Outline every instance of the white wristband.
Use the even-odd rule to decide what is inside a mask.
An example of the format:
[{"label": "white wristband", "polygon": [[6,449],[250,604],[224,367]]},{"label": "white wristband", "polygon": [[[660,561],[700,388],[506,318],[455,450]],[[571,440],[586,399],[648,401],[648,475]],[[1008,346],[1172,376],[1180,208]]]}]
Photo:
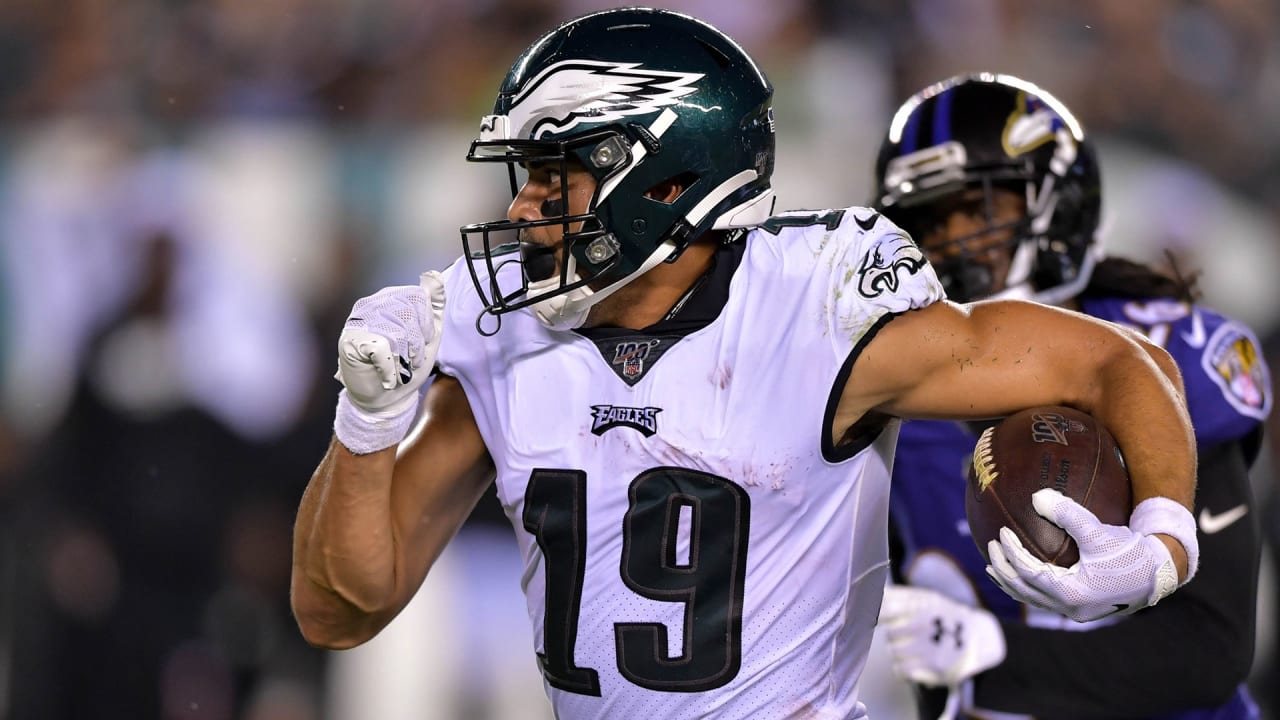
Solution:
[{"label": "white wristband", "polygon": [[1186,578],[1181,584],[1185,584],[1193,578],[1198,569],[1199,552],[1196,522],[1192,513],[1181,504],[1169,498],[1158,496],[1143,500],[1132,512],[1129,524],[1130,529],[1145,535],[1164,534],[1175,538],[1183,547],[1188,559],[1188,572]]},{"label": "white wristband", "polygon": [[406,409],[384,417],[361,410],[350,398],[345,388],[340,390],[334,425],[334,432],[339,441],[354,454],[359,455],[372,453],[395,445],[404,439],[416,419],[419,402],[408,403]]}]

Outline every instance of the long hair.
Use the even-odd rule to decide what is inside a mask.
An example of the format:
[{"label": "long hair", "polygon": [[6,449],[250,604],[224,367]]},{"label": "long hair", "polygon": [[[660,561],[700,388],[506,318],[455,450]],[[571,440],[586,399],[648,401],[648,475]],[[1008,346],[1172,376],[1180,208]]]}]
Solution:
[{"label": "long hair", "polygon": [[1167,274],[1142,263],[1120,257],[1109,256],[1100,261],[1095,267],[1088,284],[1081,293],[1081,297],[1119,297],[1137,299],[1171,299],[1191,303],[1199,300],[1200,294],[1198,286],[1199,270],[1186,275],[1180,270],[1172,254],[1167,252],[1171,272]]}]

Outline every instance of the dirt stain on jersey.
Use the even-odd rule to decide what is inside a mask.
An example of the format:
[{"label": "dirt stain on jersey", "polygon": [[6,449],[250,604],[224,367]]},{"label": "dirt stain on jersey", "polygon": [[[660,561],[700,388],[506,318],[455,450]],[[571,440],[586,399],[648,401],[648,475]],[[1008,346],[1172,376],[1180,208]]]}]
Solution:
[{"label": "dirt stain on jersey", "polygon": [[733,371],[731,367],[727,365],[719,365],[711,374],[708,379],[714,385],[722,390],[726,390],[731,383],[733,375]]}]

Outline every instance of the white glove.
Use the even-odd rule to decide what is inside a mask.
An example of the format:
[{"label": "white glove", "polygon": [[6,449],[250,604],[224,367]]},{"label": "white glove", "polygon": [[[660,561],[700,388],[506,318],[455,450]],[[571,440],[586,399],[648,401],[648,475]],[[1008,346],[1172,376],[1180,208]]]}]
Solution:
[{"label": "white glove", "polygon": [[356,302],[341,334],[338,345],[338,370],[335,376],[346,388],[340,395],[335,430],[339,440],[354,453],[363,454],[394,445],[403,439],[415,417],[420,400],[419,391],[429,378],[440,343],[445,299],[443,279],[439,272],[429,271],[420,275],[420,285],[387,287]]},{"label": "white glove", "polygon": [[[1028,552],[1009,528],[1001,528],[999,541],[993,540],[988,543],[988,574],[1014,599],[1055,612],[1082,623],[1115,614],[1127,614],[1156,603],[1179,587],[1177,572],[1168,548],[1148,529],[1103,524],[1086,508],[1053,489],[1040,489],[1032,495],[1033,505],[1038,513],[1065,530],[1078,543],[1080,560],[1068,568],[1041,561]],[[1167,532],[1186,544],[1181,529],[1159,530]],[[1194,522],[1192,518],[1191,545],[1195,545]],[[1188,545],[1189,558],[1196,551]]]},{"label": "white glove", "polygon": [[878,623],[884,627],[892,654],[895,673],[910,681],[931,686],[956,686],[968,679],[1001,663],[1006,655],[1005,637],[997,619],[988,611],[959,603],[938,592],[922,588],[891,585],[886,588]]}]

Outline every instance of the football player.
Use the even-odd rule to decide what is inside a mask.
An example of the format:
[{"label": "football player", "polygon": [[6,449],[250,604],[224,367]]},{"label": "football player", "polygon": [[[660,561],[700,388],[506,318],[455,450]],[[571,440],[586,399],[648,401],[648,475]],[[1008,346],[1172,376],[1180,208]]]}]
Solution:
[{"label": "football player", "polygon": [[[1270,409],[1270,380],[1255,338],[1247,327],[1194,302],[1193,283],[1102,252],[1097,236],[1101,203],[1099,169],[1092,144],[1068,109],[1048,93],[1018,78],[991,74],[958,76],[927,87],[904,103],[895,116],[878,158],[879,209],[911,234],[922,247],[951,299],[962,302],[1021,297],[1062,307],[1134,329],[1169,352],[1181,368],[1199,451],[1199,479],[1195,502],[1202,561],[1197,579],[1169,600],[1130,617],[1107,617],[1085,625],[1013,600],[992,582],[968,531],[965,515],[966,475],[979,428],[958,422],[914,421],[903,423],[892,481],[891,513],[903,553],[895,559],[895,575],[910,585],[888,589],[881,617],[898,670],[910,680],[930,686],[960,686],[955,699],[973,717],[993,717],[982,711],[1012,713],[1003,717],[1256,719],[1258,713],[1244,686],[1252,660],[1260,539],[1247,469],[1258,452],[1262,422]],[[941,692],[921,693],[920,717],[937,718],[944,702]]]},{"label": "football player", "polygon": [[[866,715],[856,695],[887,576],[888,475],[900,416],[983,418],[1046,403],[1074,403],[1115,428],[1128,453],[1139,511],[1114,545],[1086,547],[1080,573],[1064,578],[1013,543],[999,549],[997,571],[1011,592],[1086,620],[1117,604],[1151,605],[1194,575],[1198,554],[1190,505],[1194,489],[1194,442],[1176,368],[1165,351],[1105,323],[1023,301],[963,307],[947,301],[933,271],[911,239],[874,210],[855,208],[773,214],[774,121],[769,80],[741,47],[710,25],[673,11],[619,8],[579,17],[540,37],[514,62],[467,158],[506,169],[513,197],[505,219],[462,228],[464,255],[450,268],[357,301],[339,341],[339,401],[333,441],[302,499],[296,527],[292,602],[302,633],[314,644],[340,649],[368,641],[402,609],[486,487],[494,481],[524,557],[522,584],[548,693],[559,718],[852,718]],[[1073,502],[1045,496],[1045,511],[1083,536],[1096,528]],[[1116,567],[1135,580],[1116,584],[1105,569]],[[420,391],[434,367],[439,370],[420,403]]]}]

